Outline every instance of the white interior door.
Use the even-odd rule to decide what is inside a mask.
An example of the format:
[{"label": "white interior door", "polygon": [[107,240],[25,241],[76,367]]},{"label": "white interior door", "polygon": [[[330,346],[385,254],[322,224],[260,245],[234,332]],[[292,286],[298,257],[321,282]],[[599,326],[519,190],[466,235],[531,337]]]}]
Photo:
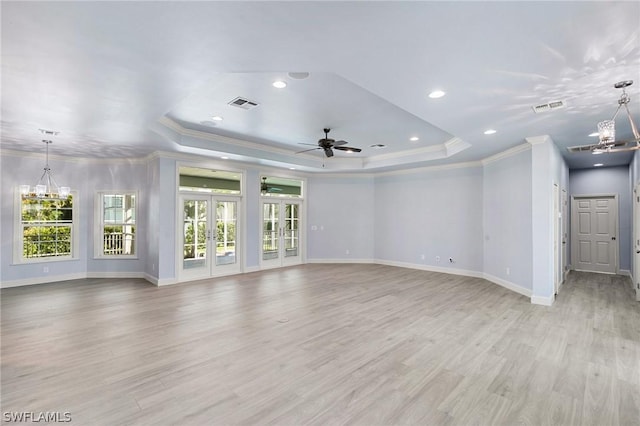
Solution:
[{"label": "white interior door", "polygon": [[561,225],[560,202],[560,193],[558,185],[554,183],[553,188],[553,237],[554,259],[554,294],[558,293],[561,280],[561,270],[562,266],[561,257],[561,243],[560,245],[561,237]]},{"label": "white interior door", "polygon": [[181,235],[178,252],[180,256],[179,275],[181,281],[207,278],[213,276],[233,274],[241,271],[238,253],[238,229],[238,214],[239,200],[235,199],[219,198],[207,195],[190,195],[182,194],[180,198],[180,213]]},{"label": "white interior door", "polygon": [[634,204],[633,202],[634,210],[634,223],[633,227],[634,231],[634,271],[633,275],[636,294],[636,300],[640,302],[640,183],[636,185],[634,192]]},{"label": "white interior door", "polygon": [[616,273],[618,268],[617,213],[618,209],[616,196],[606,196],[604,197],[574,197],[572,203],[572,255],[574,268],[577,270],[607,273]]},{"label": "white interior door", "polygon": [[562,207],[562,281],[564,281],[565,275],[568,265],[569,261],[568,250],[569,245],[568,242],[568,204],[567,191],[563,188],[561,201]]},{"label": "white interior door", "polygon": [[301,203],[297,201],[281,200],[262,201],[262,224],[261,229],[262,235],[261,268],[279,267],[302,263],[301,237],[302,226]]}]

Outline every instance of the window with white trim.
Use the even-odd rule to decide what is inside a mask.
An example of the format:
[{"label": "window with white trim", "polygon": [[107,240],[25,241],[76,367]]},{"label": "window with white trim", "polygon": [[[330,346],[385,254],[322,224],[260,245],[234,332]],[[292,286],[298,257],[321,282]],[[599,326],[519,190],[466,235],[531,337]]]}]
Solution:
[{"label": "window with white trim", "polygon": [[19,196],[18,204],[19,208],[18,220],[20,225],[16,228],[15,249],[15,254],[14,258],[16,262],[35,262],[40,261],[63,260],[74,258],[77,251],[77,219],[76,210],[74,205],[75,197],[71,195],[65,200]]},{"label": "window with white trim", "polygon": [[136,218],[136,201],[137,197],[135,192],[98,192],[96,203],[97,208],[96,215],[97,221],[99,225],[96,228],[97,232],[95,240],[95,257],[136,257],[137,253]]}]

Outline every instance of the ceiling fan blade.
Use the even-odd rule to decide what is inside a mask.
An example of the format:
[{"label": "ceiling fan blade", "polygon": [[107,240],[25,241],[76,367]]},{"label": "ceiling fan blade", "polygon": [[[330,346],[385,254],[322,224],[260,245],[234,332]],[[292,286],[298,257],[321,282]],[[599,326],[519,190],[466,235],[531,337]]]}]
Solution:
[{"label": "ceiling fan blade", "polygon": [[363,151],[359,148],[343,146],[334,146],[335,149],[343,151],[351,152],[355,152],[357,153]]},{"label": "ceiling fan blade", "polygon": [[315,147],[317,148],[313,148],[309,149],[296,152],[295,154],[303,153],[316,150],[321,149],[320,147]]},{"label": "ceiling fan blade", "polygon": [[339,141],[334,141],[333,144],[334,146],[338,146],[347,144],[348,142],[344,140],[337,140]]},{"label": "ceiling fan blade", "polygon": [[313,146],[317,146],[319,145],[315,144],[301,143],[297,143],[301,145]]}]

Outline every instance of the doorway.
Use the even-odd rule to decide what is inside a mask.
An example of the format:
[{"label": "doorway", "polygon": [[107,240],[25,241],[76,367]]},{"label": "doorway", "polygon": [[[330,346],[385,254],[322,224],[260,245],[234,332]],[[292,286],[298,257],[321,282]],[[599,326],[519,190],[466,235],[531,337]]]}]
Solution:
[{"label": "doorway", "polygon": [[618,272],[618,262],[619,244],[617,239],[618,215],[618,200],[616,195],[606,195],[602,196],[572,196],[572,222],[571,226],[572,244],[572,262],[574,270],[614,274]]},{"label": "doorway", "polygon": [[633,283],[635,288],[636,300],[640,302],[640,183],[638,183],[634,189],[633,200],[633,214],[634,244],[634,260]]},{"label": "doorway", "polygon": [[207,278],[214,276],[227,275],[241,272],[239,259],[238,234],[238,221],[239,199],[229,197],[189,194],[180,195],[180,216],[179,220],[182,225],[182,232],[180,244],[182,256],[179,269],[181,281]]},{"label": "doorway", "polygon": [[562,283],[565,280],[568,268],[569,260],[568,247],[569,249],[568,238],[568,200],[567,193],[566,189],[562,189],[562,198],[561,202],[562,206]]},{"label": "doorway", "polygon": [[261,257],[261,268],[270,268],[293,265],[302,263],[301,236],[302,227],[301,218],[301,202],[297,200],[262,200],[262,211],[261,230],[262,234]]},{"label": "doorway", "polygon": [[560,242],[561,240],[561,224],[560,201],[560,193],[558,184],[553,184],[553,247],[554,269],[554,294],[558,294],[559,289],[562,279],[562,269],[561,246]]}]

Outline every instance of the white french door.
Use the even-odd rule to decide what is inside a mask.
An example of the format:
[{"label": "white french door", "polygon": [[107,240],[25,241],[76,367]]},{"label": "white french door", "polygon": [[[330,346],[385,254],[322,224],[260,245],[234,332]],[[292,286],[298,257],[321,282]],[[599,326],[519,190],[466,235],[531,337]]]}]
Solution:
[{"label": "white french door", "polygon": [[180,257],[179,274],[181,281],[207,278],[213,276],[227,275],[241,272],[239,242],[238,232],[240,228],[238,223],[240,202],[239,198],[204,195],[193,195],[181,194],[180,199],[180,215],[179,222],[182,226],[178,252]]},{"label": "white french door", "polygon": [[301,202],[286,200],[263,200],[262,207],[261,234],[262,238],[260,268],[269,268],[293,265],[302,263],[301,236],[302,225],[301,220]]}]

